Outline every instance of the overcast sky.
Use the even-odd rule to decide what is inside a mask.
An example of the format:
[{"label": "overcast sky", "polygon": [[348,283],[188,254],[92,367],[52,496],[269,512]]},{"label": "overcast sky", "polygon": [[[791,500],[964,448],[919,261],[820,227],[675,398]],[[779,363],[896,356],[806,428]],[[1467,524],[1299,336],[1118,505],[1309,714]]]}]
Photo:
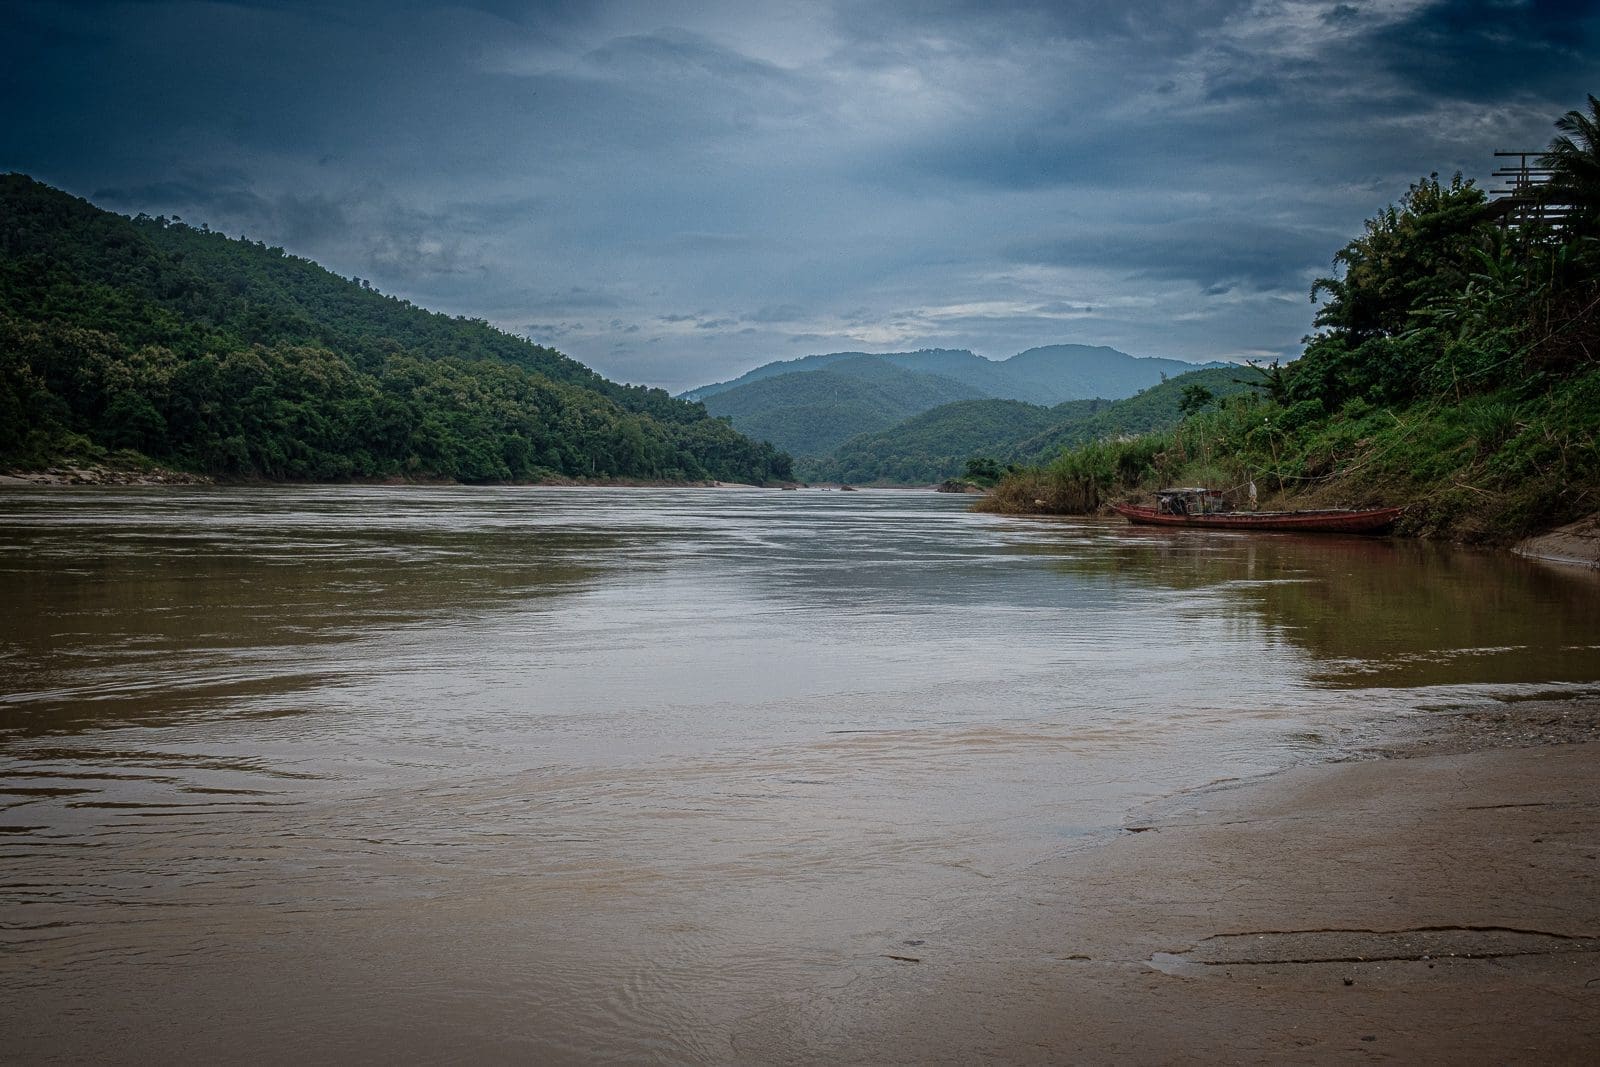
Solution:
[{"label": "overcast sky", "polygon": [[1430,170],[1487,178],[1496,148],[1543,148],[1557,117],[1600,89],[1600,2],[1107,2],[565,2],[372,0],[211,3],[5,1],[0,10],[0,170],[20,170],[119,212],[165,214],[282,246],[432,309],[480,317],[573,355],[613,378],[683,390],[777,359],[825,351],[964,347],[995,359],[1044,343],[1108,344],[1132,353],[1198,360],[1291,357],[1311,323],[1310,284],[1365,219]]}]

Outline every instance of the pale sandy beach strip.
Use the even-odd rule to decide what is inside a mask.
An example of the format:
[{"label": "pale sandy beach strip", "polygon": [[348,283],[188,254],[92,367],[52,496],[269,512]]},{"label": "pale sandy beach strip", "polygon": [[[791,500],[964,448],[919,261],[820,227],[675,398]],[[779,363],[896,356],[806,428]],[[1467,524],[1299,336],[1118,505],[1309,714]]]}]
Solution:
[{"label": "pale sandy beach strip", "polygon": [[[775,1036],[797,1060],[866,1063],[1600,1063],[1600,859],[1600,701],[1582,699],[1509,704],[1429,717],[1365,759],[1298,768],[1263,780],[1220,785],[1173,799],[1115,841],[1062,857],[1033,872],[1023,898],[940,943],[932,940],[873,980],[850,989],[845,1025]],[[777,1047],[748,1051],[790,1059]]]}]

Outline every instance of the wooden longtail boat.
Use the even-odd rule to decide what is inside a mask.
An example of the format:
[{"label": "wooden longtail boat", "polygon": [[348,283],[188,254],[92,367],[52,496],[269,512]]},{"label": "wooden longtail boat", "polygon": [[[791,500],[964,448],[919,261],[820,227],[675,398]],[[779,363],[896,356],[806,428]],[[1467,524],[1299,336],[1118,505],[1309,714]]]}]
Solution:
[{"label": "wooden longtail boat", "polygon": [[1159,491],[1156,508],[1112,503],[1112,509],[1135,524],[1257,531],[1360,533],[1379,533],[1391,527],[1405,509],[1401,507],[1361,509],[1329,509],[1294,511],[1231,511],[1218,490],[1185,488]]}]

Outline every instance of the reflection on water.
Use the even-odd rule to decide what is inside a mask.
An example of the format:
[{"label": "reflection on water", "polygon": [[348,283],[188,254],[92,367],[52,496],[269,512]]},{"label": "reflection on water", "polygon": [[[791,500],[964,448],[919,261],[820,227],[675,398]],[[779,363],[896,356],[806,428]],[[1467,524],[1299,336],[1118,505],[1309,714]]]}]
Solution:
[{"label": "reflection on water", "polygon": [[1119,576],[1136,585],[1154,584],[1195,594],[1194,609],[1257,619],[1313,657],[1307,678],[1320,685],[1368,687],[1590,681],[1597,673],[1596,619],[1600,582],[1592,572],[1556,568],[1495,553],[1466,551],[1443,545],[1361,537],[1173,533],[1141,529],[1126,531],[1116,544],[1060,562],[1060,568],[1075,574]]},{"label": "reflection on water", "polygon": [[1032,862],[1100,836],[1140,802],[1176,789],[1311,758],[1364,718],[1424,703],[1600,685],[1595,583],[1513,560],[1386,541],[1148,531],[1095,521],[1019,522],[967,514],[964,499],[927,494],[653,490],[272,488],[12,491],[0,497],[0,952],[17,1056],[287,1059],[299,1055],[738,1061],[741,1039],[824,1018],[905,939],[929,944],[982,909],[1007,905]]}]

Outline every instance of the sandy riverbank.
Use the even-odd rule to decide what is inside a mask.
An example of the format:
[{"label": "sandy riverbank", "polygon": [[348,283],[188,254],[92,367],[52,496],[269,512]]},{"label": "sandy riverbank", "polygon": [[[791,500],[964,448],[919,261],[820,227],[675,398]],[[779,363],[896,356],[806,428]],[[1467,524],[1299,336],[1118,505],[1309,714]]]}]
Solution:
[{"label": "sandy riverbank", "polygon": [[1031,873],[1024,897],[980,923],[897,949],[871,981],[841,992],[842,1015],[786,1035],[798,1059],[880,1063],[989,1062],[1271,1063],[1365,1061],[1503,1063],[1593,1062],[1600,1053],[1600,711],[1600,700],[1521,702],[1436,714],[1396,723],[1395,739],[1350,761],[1299,768],[1264,780],[1221,784],[1162,803],[1112,843],[1062,856]]},{"label": "sandy riverbank", "polygon": [[[0,487],[211,485],[220,483],[213,477],[161,468],[129,469],[90,465],[56,467],[34,471],[0,471]],[[492,483],[498,485],[555,487],[678,488],[759,489],[768,488],[748,483],[717,481],[676,482],[638,479],[595,479],[550,478],[529,482]],[[412,478],[393,477],[342,482],[284,482],[244,479],[219,484],[302,486],[306,485],[401,486],[451,486],[461,484],[449,479]],[[799,488],[796,483],[784,483],[781,488]]]},{"label": "sandy riverbank", "polygon": [[1563,564],[1592,567],[1600,567],[1600,513],[1526,540],[1513,547],[1513,551],[1528,558]]},{"label": "sandy riverbank", "polygon": [[160,468],[140,469],[113,468],[100,465],[52,467],[44,470],[0,472],[0,486],[34,487],[49,486],[145,486],[168,485],[209,485],[214,480],[206,476]]}]

